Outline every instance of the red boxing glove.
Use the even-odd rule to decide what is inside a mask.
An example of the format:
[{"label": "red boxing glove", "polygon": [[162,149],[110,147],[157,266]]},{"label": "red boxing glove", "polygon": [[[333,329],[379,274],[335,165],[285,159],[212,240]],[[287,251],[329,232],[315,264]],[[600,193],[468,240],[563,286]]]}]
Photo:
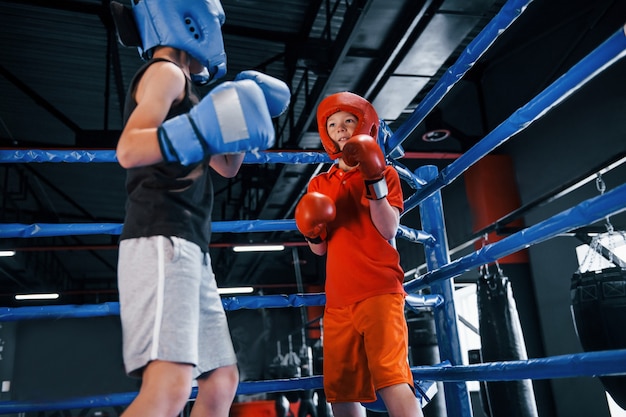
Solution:
[{"label": "red boxing glove", "polygon": [[307,241],[318,244],[323,242],[327,236],[327,232],[326,225],[335,219],[336,213],[335,204],[331,198],[318,192],[312,192],[304,195],[296,206],[295,213],[295,219],[298,230],[304,235]]},{"label": "red boxing glove", "polygon": [[359,165],[359,169],[365,181],[366,191],[366,198],[379,200],[385,197],[388,192],[386,180],[383,175],[386,165],[386,161],[382,151],[378,144],[371,136],[363,134],[352,136],[345,144],[342,151],[342,158],[345,163],[350,166],[354,166]]}]

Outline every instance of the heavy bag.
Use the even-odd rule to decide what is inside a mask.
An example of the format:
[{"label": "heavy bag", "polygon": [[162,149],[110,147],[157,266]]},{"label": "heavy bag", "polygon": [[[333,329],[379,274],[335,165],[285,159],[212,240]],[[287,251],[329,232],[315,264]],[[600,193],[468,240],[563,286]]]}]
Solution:
[{"label": "heavy bag", "polygon": [[[479,318],[479,330],[481,341],[482,362],[496,362],[514,360],[527,360],[527,356],[523,334],[509,280],[498,267],[498,272],[492,274],[485,272],[477,282],[477,298]],[[498,381],[486,383],[487,398],[491,417],[538,417],[531,379],[518,381]]]},{"label": "heavy bag", "polygon": [[[300,369],[301,362],[299,356],[294,352],[290,348],[290,352],[285,355],[281,364],[281,371],[282,369],[281,377],[290,379],[295,378],[301,378],[301,367]],[[300,395],[299,391],[289,391],[287,392],[283,392],[283,394],[287,399],[290,403],[294,403],[298,402]]]},{"label": "heavy bag", "polygon": [[[487,389],[485,381],[479,381],[479,397],[481,408],[486,417],[491,417],[489,406],[489,401],[487,397]],[[478,364],[482,363],[482,357],[480,349],[473,349],[468,351],[468,364]]]},{"label": "heavy bag", "polygon": [[[603,269],[599,271],[577,272],[573,274],[571,282],[571,310],[577,334],[584,352],[626,348],[626,286],[626,270],[619,267]],[[599,378],[605,389],[622,409],[626,409],[626,376],[600,376]]]}]

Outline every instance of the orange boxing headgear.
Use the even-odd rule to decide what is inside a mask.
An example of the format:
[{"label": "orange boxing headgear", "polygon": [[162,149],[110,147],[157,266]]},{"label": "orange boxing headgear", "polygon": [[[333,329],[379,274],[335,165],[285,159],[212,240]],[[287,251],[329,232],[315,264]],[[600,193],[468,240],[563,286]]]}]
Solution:
[{"label": "orange boxing headgear", "polygon": [[340,111],[345,111],[354,114],[358,120],[357,126],[353,134],[367,134],[377,140],[380,121],[374,108],[370,102],[360,96],[350,92],[340,92],[327,97],[319,104],[317,112],[317,118],[318,130],[322,144],[331,159],[336,159],[341,156],[341,152],[335,141],[334,143],[328,134],[326,126],[327,119],[333,114]]}]

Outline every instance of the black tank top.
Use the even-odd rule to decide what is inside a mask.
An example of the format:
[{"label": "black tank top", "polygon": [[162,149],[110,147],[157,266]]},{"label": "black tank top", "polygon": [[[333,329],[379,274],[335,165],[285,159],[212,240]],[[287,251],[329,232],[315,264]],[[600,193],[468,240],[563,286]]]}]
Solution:
[{"label": "black tank top", "polygon": [[[128,169],[126,183],[127,196],[125,220],[120,240],[158,235],[179,237],[198,244],[204,252],[208,251],[211,233],[211,216],[213,201],[213,188],[207,160],[197,164],[186,166],[176,163],[160,163],[149,166]],[[145,63],[134,76],[126,97],[124,115],[125,124],[137,104],[134,98],[134,92],[139,80],[147,68],[154,63],[168,60],[156,58]],[[200,100],[191,83],[187,80],[185,98],[178,104],[171,107],[166,120],[187,112]]]}]

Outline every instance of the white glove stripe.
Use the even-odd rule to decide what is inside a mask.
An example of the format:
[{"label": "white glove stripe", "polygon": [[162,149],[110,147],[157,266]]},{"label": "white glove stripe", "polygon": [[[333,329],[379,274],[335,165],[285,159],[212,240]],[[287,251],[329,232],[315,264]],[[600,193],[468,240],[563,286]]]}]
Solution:
[{"label": "white glove stripe", "polygon": [[385,177],[378,180],[365,180],[366,194],[366,198],[370,199],[379,200],[386,197],[388,194],[388,188],[387,183]]},{"label": "white glove stripe", "polygon": [[250,138],[243,110],[236,89],[232,88],[229,88],[212,93],[211,97],[222,136],[223,143],[229,143]]}]

